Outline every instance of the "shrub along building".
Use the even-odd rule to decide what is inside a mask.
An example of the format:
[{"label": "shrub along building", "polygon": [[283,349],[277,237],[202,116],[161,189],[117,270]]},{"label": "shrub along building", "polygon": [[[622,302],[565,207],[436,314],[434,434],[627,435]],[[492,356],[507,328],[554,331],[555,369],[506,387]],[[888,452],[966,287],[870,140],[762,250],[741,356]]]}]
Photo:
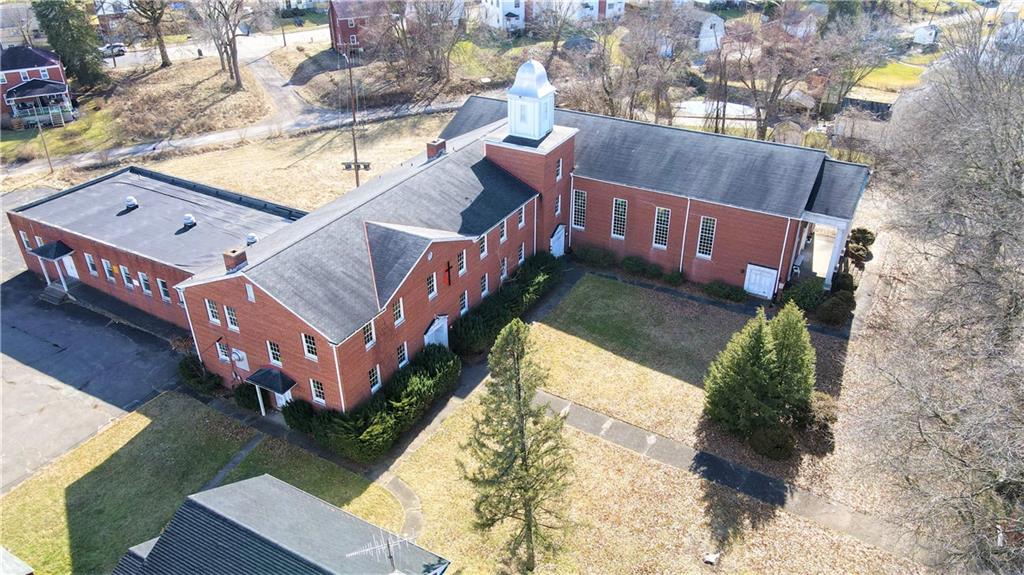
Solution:
[{"label": "shrub along building", "polygon": [[[834,161],[821,151],[691,131],[555,109],[555,92],[539,62],[523,64],[505,101],[472,97],[423,155],[307,215],[233,195],[132,169],[123,176],[177,181],[175,190],[191,187],[208,204],[214,197],[246,212],[215,217],[201,214],[185,238],[215,221],[240,222],[216,240],[197,245],[155,245],[174,208],[146,225],[147,204],[158,199],[135,194],[140,207],[119,216],[119,198],[128,190],[92,182],[9,214],[16,233],[25,232],[25,257],[32,270],[54,272],[52,260],[84,257],[89,240],[124,255],[98,256],[120,265],[129,254],[154,266],[147,277],[176,282],[200,359],[232,386],[245,381],[274,393],[259,398],[279,407],[296,397],[326,408],[348,412],[367,401],[427,343],[447,344],[451,323],[500,287],[528,257],[542,250],[561,257],[570,246],[588,245],[636,256],[700,282],[719,280],[742,286],[755,295],[771,298],[785,281],[812,225],[833,225],[839,229],[829,269],[834,269],[867,177],[866,167]],[[46,206],[93,189],[97,206],[78,218],[47,223]],[[116,235],[93,227],[92,219],[140,221]],[[135,280],[114,292],[143,308]],[[28,242],[37,229],[49,230],[35,248]],[[99,286],[111,285],[102,268],[96,268]],[[180,270],[172,264],[184,257],[195,264]],[[253,232],[258,242],[244,241]]]}]

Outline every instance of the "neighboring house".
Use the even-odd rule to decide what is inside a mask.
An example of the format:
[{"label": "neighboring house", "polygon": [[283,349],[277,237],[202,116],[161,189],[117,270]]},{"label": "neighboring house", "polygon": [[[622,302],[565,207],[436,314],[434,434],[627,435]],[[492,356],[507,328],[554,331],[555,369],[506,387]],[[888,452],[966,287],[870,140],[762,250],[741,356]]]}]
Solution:
[{"label": "neighboring house", "polygon": [[806,8],[799,10],[792,10],[783,15],[781,19],[781,23],[784,30],[791,36],[801,39],[805,39],[812,35],[817,33],[818,28],[821,18],[815,9]]},{"label": "neighboring house", "polygon": [[338,52],[343,53],[359,51],[364,47],[368,22],[379,12],[379,8],[370,0],[331,0],[328,10],[332,47]]},{"label": "neighboring house", "polygon": [[917,45],[928,46],[937,44],[941,30],[939,26],[935,25],[926,25],[915,29],[913,37],[913,43]]},{"label": "neighboring house", "polygon": [[624,14],[625,6],[625,0],[532,0],[530,10],[533,18],[539,18],[544,11],[551,10],[561,13],[565,13],[571,21],[578,22],[607,20],[614,20],[619,18]]},{"label": "neighboring house", "polygon": [[0,106],[0,118],[4,127],[26,127],[38,124],[63,126],[67,122],[74,120],[78,116],[72,104],[63,66],[55,52],[27,46],[13,46],[4,49],[0,55],[0,90],[3,96]]},{"label": "neighboring house", "polygon": [[129,549],[114,568],[113,575],[138,575],[180,573],[277,573],[321,575],[443,575],[450,562],[402,537],[370,523],[270,475],[266,474],[190,495],[179,508],[159,536]]},{"label": "neighboring house", "polygon": [[696,46],[698,51],[703,54],[715,51],[719,49],[726,32],[725,22],[723,18],[712,13],[694,9],[688,12],[689,33],[696,39]]},{"label": "neighboring house", "polygon": [[105,31],[117,28],[117,23],[132,12],[128,0],[94,0],[94,9],[100,29]]},{"label": "neighboring house", "polygon": [[515,33],[523,30],[527,24],[528,12],[526,8],[528,0],[481,0],[479,11],[479,20],[493,29],[502,30],[508,33]]},{"label": "neighboring house", "polygon": [[[149,278],[162,277],[175,284],[200,359],[230,385],[250,383],[266,391],[266,404],[280,407],[296,397],[328,409],[349,411],[364,403],[428,343],[447,344],[451,323],[491,294],[530,256],[542,250],[561,256],[574,245],[591,245],[642,258],[696,282],[723,281],[770,299],[789,278],[798,249],[816,224],[838,229],[829,269],[835,270],[869,173],[865,166],[834,161],[822,151],[554,109],[555,92],[541,64],[531,60],[520,67],[506,101],[472,96],[424,154],[305,216],[270,204],[268,214],[249,205],[253,200],[182,181],[166,191],[153,173],[129,169],[17,210],[9,215],[31,269],[70,274],[72,269],[51,267],[68,256],[84,267],[84,251],[95,250],[113,263],[145,268]],[[163,210],[137,179],[146,174],[160,193],[226,211],[221,217],[199,213],[197,226],[170,234],[184,207],[176,200]],[[118,286],[119,276],[94,281],[138,307],[160,305],[141,294],[130,267],[124,273],[129,285]],[[184,245],[190,234],[214,232],[214,222],[230,222],[213,240]],[[140,207],[127,211],[118,198],[134,194]],[[184,259],[196,264],[170,276],[172,267]],[[87,238],[102,235],[105,252]],[[108,264],[94,257],[97,277]],[[260,236],[254,244],[244,240],[250,231]]]}]

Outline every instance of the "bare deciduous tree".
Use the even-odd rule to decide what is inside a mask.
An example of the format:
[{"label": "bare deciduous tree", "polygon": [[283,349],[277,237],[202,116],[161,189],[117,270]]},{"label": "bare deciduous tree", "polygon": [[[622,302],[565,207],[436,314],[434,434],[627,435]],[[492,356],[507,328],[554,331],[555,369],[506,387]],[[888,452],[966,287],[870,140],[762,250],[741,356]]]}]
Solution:
[{"label": "bare deciduous tree", "polygon": [[412,2],[393,0],[376,5],[378,12],[370,21],[371,34],[374,38],[375,49],[388,65],[411,77],[425,76],[436,81],[445,81],[450,78],[452,53],[456,45],[465,35],[460,21],[463,16],[461,10],[462,4],[453,0],[435,0]]},{"label": "bare deciduous tree", "polygon": [[162,26],[169,7],[169,0],[128,0],[128,5],[133,13],[133,18],[143,27],[156,43],[160,54],[162,68],[172,66],[166,47]]},{"label": "bare deciduous tree", "polygon": [[977,570],[1004,573],[1024,572],[1024,55],[1018,50],[998,50],[980,12],[945,32],[944,59],[939,62],[894,129],[890,149],[903,177],[896,186],[901,249],[896,286],[901,297],[885,319],[894,341],[878,357],[879,372],[891,383],[891,391],[874,424],[883,463],[902,479],[903,522],[921,531],[939,550],[948,571]]},{"label": "bare deciduous tree", "polygon": [[550,69],[559,49],[559,46],[567,32],[571,29],[576,13],[577,7],[574,2],[559,0],[546,0],[540,4],[538,13],[531,21],[531,31],[539,37],[551,39],[552,44],[544,62],[545,68]]},{"label": "bare deciduous tree", "polygon": [[856,16],[839,15],[830,23],[823,36],[821,60],[823,73],[827,77],[830,89],[834,95],[836,103],[840,104],[854,86],[858,84],[876,68],[885,64],[887,60],[887,54],[894,48],[895,29],[887,16],[874,12],[861,12]]}]

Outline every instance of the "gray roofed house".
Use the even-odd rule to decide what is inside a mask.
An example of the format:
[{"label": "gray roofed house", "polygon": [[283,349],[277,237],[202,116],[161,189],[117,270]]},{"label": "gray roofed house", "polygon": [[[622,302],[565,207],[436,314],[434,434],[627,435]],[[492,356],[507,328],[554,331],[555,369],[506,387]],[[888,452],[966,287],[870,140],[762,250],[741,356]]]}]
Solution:
[{"label": "gray roofed house", "polygon": [[0,55],[0,67],[3,70],[12,70],[27,69],[46,66],[56,65],[60,63],[60,57],[54,52],[39,48],[28,46],[11,46],[3,49]]},{"label": "gray roofed house", "polygon": [[[580,134],[576,141],[576,175],[651,190],[659,191],[787,217],[800,218],[807,211],[813,211],[812,197],[830,198],[830,216],[851,218],[868,174],[867,166],[837,162],[821,150],[645,123],[556,108],[555,124],[579,129]],[[507,114],[507,106],[504,100],[472,96],[442,132],[441,138],[452,138],[503,120]],[[852,188],[846,185],[851,181],[861,182]]]},{"label": "gray roofed house", "polygon": [[118,563],[113,575],[185,574],[206,573],[222,575],[235,574],[263,574],[442,575],[449,566],[447,560],[389,532],[269,475],[263,475],[191,495],[183,503],[159,537],[131,548]]},{"label": "gray roofed house", "polygon": [[[246,234],[268,235],[287,226],[306,214],[300,211],[135,167],[129,167],[17,208],[14,212],[46,224],[191,272],[199,271],[222,261],[222,251],[245,244]],[[184,225],[185,214],[191,214],[197,223],[192,226]],[[127,207],[128,196],[135,199],[136,207]]]}]

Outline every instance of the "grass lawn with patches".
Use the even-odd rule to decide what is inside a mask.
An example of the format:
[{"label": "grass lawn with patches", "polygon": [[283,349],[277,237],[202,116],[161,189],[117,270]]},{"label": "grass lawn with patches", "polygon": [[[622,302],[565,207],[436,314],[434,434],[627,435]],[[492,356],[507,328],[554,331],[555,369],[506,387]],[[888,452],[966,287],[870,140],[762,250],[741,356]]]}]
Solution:
[{"label": "grass lawn with patches", "polygon": [[[559,540],[562,550],[554,557],[543,557],[536,571],[544,573],[693,573],[703,570],[702,555],[716,549],[725,549],[720,565],[725,572],[831,573],[835,572],[908,573],[917,570],[913,564],[797,517],[785,514],[702,480],[685,471],[672,468],[569,428],[565,432],[575,456],[575,476],[564,504],[574,527]],[[473,529],[472,488],[463,480],[457,461],[465,458],[460,446],[472,428],[472,417],[480,412],[479,392],[473,394],[419,450],[403,458],[396,473],[420,496],[426,523],[418,544],[453,561],[452,572],[469,574],[497,572],[504,541],[504,533],[485,534]]]},{"label": "grass lawn with patches", "polygon": [[922,67],[895,61],[875,69],[858,84],[863,87],[895,92],[905,89],[914,87],[920,84],[920,78],[925,69]]},{"label": "grass lawn with patches", "polygon": [[278,439],[266,438],[225,478],[225,483],[239,481],[267,473],[376,525],[395,532],[400,531],[405,517],[398,501],[383,488],[360,476],[339,467],[335,464]]},{"label": "grass lawn with patches", "polygon": [[[79,110],[81,114],[79,119],[62,127],[44,128],[45,145],[52,157],[56,157],[93,150],[115,147],[122,142],[114,117],[110,110],[98,108],[94,99],[81,102]],[[0,138],[0,162],[7,164],[17,161],[30,161],[37,158],[46,158],[43,142],[36,128],[19,130],[4,129]]]},{"label": "grass lawn with patches", "polygon": [[0,499],[0,543],[35,569],[37,573],[108,573],[128,548],[158,535],[185,498],[201,488],[255,432],[184,395],[165,393],[114,423],[109,428],[47,467]]}]

